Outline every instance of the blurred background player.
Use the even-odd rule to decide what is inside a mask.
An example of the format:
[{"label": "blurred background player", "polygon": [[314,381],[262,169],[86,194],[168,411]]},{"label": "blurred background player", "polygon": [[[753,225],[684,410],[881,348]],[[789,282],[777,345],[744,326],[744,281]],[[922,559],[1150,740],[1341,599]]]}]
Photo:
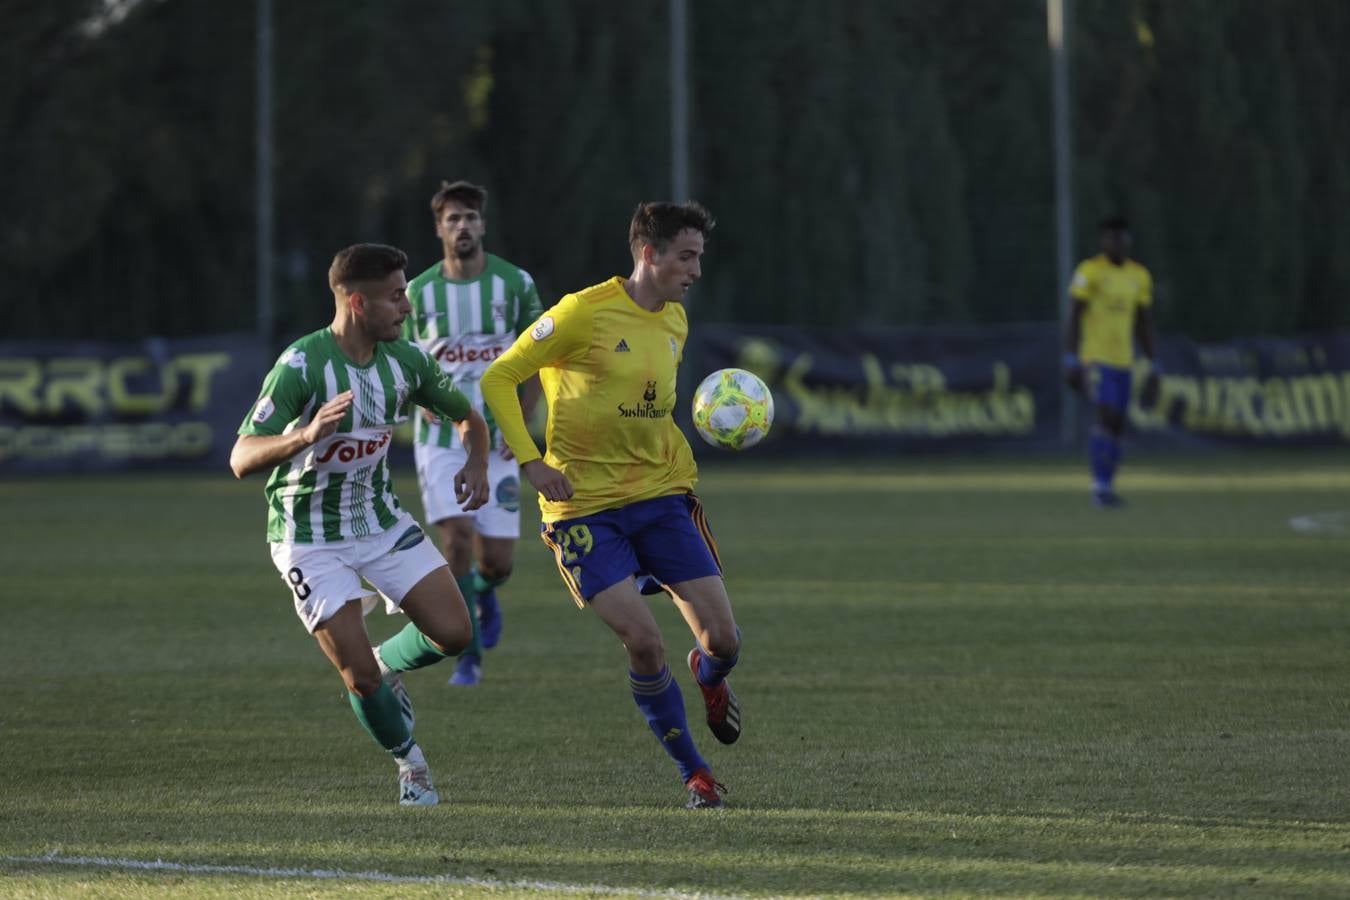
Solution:
[{"label": "blurred background player", "polygon": [[[452,476],[457,498],[468,510],[481,506],[487,497],[487,425],[428,355],[400,338],[401,323],[408,314],[404,252],[385,245],[357,244],[337,253],[328,272],[336,309],[332,325],[291,343],[266,377],[258,400],[241,425],[229,462],[236,477],[271,468],[264,490],[269,510],[267,533],[272,559],[293,598],[297,615],[343,678],[355,716],[374,739],[398,761],[400,805],[433,805],[439,802],[423,752],[413,739],[413,709],[397,672],[429,666],[464,648],[473,634],[469,612],[442,557],[394,495],[386,456],[395,423],[407,420],[414,402],[460,423],[463,439],[470,449],[463,468]],[[372,652],[364,623],[363,604],[370,594],[362,578],[384,595],[389,612],[401,609],[412,622]]]},{"label": "blurred background player", "polygon": [[1128,256],[1133,242],[1128,222],[1122,215],[1104,217],[1099,226],[1101,253],[1081,262],[1075,271],[1069,291],[1071,304],[1063,363],[1066,382],[1075,390],[1087,390],[1096,414],[1089,440],[1094,502],[1101,506],[1118,506],[1123,502],[1114,489],[1114,478],[1121,459],[1121,439],[1131,395],[1131,374],[1136,342],[1152,365],[1140,400],[1150,406],[1157,400],[1161,368],[1157,359],[1151,318],[1152,282],[1149,270]]},{"label": "blurred background player", "polygon": [[[443,183],[430,202],[444,258],[412,280],[408,292],[413,314],[404,322],[404,335],[429,352],[488,422],[491,450],[488,474],[491,491],[487,504],[473,513],[460,509],[453,492],[452,476],[464,465],[466,452],[458,432],[430,414],[416,418],[414,455],[427,520],[435,523],[452,572],[475,617],[474,639],[461,655],[450,684],[471,686],[480,682],[483,649],[496,647],[502,631],[502,615],[496,591],[512,572],[514,547],[519,535],[519,468],[508,445],[500,440],[479,390],[479,379],[490,362],[507,349],[542,312],[536,287],[529,273],[484,250],[486,189],[465,181]],[[522,406],[528,420],[540,394],[538,378],[530,378],[523,387]]]},{"label": "blurred background player", "polygon": [[[689,808],[721,808],[723,791],[689,734],[681,690],[666,663],[662,633],[633,575],[649,572],[669,593],[697,640],[686,661],[703,695],[709,728],[721,743],[734,743],[741,729],[740,704],[725,679],[738,660],[740,639],[706,517],[692,489],[698,476],[691,449],[673,419],[677,372],[689,328],[682,298],[700,275],[705,238],[715,223],[709,211],[694,203],[642,203],[628,229],[634,271],[564,297],[483,374],[482,391],[523,471],[539,492],[545,542],[553,552],[560,574],[579,607],[590,606],[626,647],[632,697],[686,785]],[[541,458],[526,428],[515,387],[539,372],[548,406],[547,455]]]}]

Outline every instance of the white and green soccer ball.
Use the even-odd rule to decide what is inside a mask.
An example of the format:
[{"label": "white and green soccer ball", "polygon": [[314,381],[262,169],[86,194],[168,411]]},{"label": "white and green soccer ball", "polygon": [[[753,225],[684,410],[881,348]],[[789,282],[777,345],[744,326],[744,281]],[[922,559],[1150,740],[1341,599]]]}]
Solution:
[{"label": "white and green soccer ball", "polygon": [[763,381],[751,372],[736,368],[725,368],[713,372],[702,381],[694,393],[692,408],[692,421],[697,432],[707,443],[720,448],[735,450],[747,449],[758,443],[767,435],[774,418],[773,396]]}]

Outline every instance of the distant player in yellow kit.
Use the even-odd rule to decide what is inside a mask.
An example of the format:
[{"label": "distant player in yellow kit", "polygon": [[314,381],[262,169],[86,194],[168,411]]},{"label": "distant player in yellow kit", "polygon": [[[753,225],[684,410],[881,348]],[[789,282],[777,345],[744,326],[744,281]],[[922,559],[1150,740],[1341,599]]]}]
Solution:
[{"label": "distant player in yellow kit", "polygon": [[1079,263],[1070,286],[1071,310],[1064,354],[1065,381],[1076,390],[1087,388],[1096,410],[1096,419],[1089,441],[1094,503],[1111,508],[1123,502],[1114,489],[1114,477],[1121,458],[1120,444],[1131,394],[1131,374],[1136,342],[1152,365],[1142,396],[1147,405],[1156,401],[1161,367],[1157,359],[1151,318],[1152,280],[1149,270],[1129,257],[1132,240],[1128,222],[1123,216],[1110,216],[1100,223],[1101,253]]},{"label": "distant player in yellow kit", "polygon": [[[633,576],[647,572],[668,590],[697,640],[686,661],[704,696],[708,724],[717,740],[730,745],[740,734],[740,706],[725,679],[738,660],[741,639],[724,585],[715,546],[701,504],[691,491],[698,476],[691,449],[671,416],[676,404],[676,377],[689,327],[682,299],[701,274],[701,256],[715,219],[701,205],[693,203],[641,203],[630,222],[629,239],[634,271],[562,298],[485,371],[479,385],[502,434],[540,496],[544,541],[554,553],[561,576],[579,606],[590,606],[626,646],[632,696],[686,784],[689,808],[721,808],[723,790],[689,735],[680,687],[667,666],[661,631]],[[515,387],[538,372],[547,401],[546,454],[542,459],[527,430]]]}]

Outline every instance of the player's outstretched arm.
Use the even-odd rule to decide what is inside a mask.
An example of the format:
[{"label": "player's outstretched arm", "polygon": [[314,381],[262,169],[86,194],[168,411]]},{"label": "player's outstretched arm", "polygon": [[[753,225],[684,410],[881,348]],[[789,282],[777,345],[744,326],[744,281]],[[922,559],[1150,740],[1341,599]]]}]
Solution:
[{"label": "player's outstretched arm", "polygon": [[[518,395],[524,419],[527,425],[532,420],[539,401],[542,396],[542,386],[537,372],[524,381],[518,388]],[[507,460],[514,459],[514,453],[507,442],[503,440],[501,450],[501,457]]]},{"label": "player's outstretched arm", "polygon": [[502,355],[487,368],[480,380],[480,387],[484,400],[491,412],[503,438],[515,456],[523,464],[541,457],[528,431],[517,386],[535,376],[538,369],[530,369],[528,362],[518,358],[513,348]]},{"label": "player's outstretched arm", "polygon": [[230,457],[231,471],[240,479],[254,472],[272,468],[322,439],[335,433],[343,417],[353,402],[353,392],[347,391],[333,397],[319,408],[309,423],[303,428],[279,435],[241,435],[232,449]]},{"label": "player's outstretched arm", "polygon": [[457,501],[465,511],[471,511],[482,507],[489,497],[488,460],[489,435],[486,422],[476,410],[469,409],[467,416],[456,425],[463,444],[469,450],[465,465],[455,476],[454,484]]}]

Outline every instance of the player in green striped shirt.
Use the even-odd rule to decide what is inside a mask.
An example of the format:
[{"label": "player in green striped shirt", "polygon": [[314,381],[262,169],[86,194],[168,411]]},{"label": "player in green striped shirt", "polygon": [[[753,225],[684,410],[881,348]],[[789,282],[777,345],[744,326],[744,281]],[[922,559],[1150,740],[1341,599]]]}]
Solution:
[{"label": "player in green striped shirt", "polygon": [[[461,655],[450,684],[471,686],[481,681],[482,651],[498,644],[503,620],[495,589],[511,575],[515,544],[520,534],[519,467],[488,412],[478,383],[482,372],[542,314],[537,290],[528,272],[484,250],[488,191],[467,181],[443,182],[430,203],[443,251],[442,259],[412,280],[407,293],[414,313],[404,321],[404,334],[429,353],[487,421],[491,446],[488,476],[491,489],[487,504],[471,513],[458,507],[451,489],[451,475],[463,466],[466,453],[458,433],[432,417],[416,417],[414,452],[426,518],[437,525],[450,568],[476,616],[474,639]],[[541,392],[537,376],[523,385],[522,405],[528,418]]]},{"label": "player in green striped shirt", "polygon": [[[399,770],[399,802],[403,805],[432,805],[438,802],[424,754],[413,737],[413,709],[397,673],[430,665],[467,646],[473,631],[468,610],[443,558],[397,500],[386,459],[394,425],[407,420],[414,403],[457,422],[467,459],[453,479],[457,502],[470,511],[487,500],[487,424],[424,351],[401,338],[401,324],[411,311],[406,292],[406,255],[395,247],[360,243],[338,252],[328,273],[336,308],[333,324],[293,342],[266,377],[258,400],[242,424],[229,462],[236,477],[272,469],[264,490],[269,510],[267,534],[273,561],[294,598],[296,612],[345,681],[354,714],[375,740],[395,757]],[[377,648],[370,647],[362,610],[376,601],[363,579],[384,597],[389,612],[402,610],[412,623]]]}]

